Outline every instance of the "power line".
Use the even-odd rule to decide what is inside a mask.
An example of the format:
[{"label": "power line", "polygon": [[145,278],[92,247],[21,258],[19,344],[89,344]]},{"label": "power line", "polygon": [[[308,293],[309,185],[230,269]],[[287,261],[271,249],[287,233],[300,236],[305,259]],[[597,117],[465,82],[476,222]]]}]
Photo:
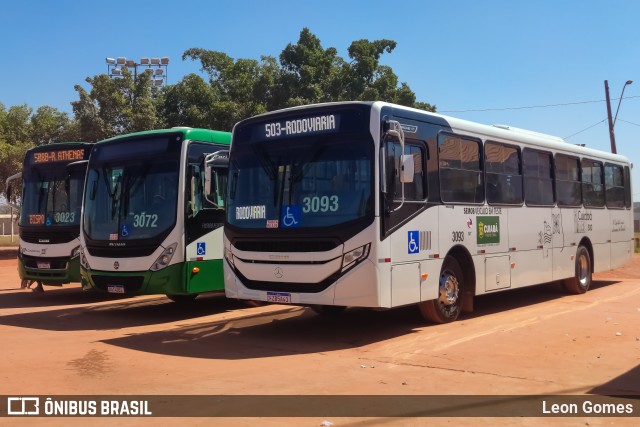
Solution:
[{"label": "power line", "polygon": [[[551,104],[540,105],[526,106],[512,107],[492,108],[472,109],[458,110],[439,110],[436,112],[443,113],[452,113],[475,112],[500,111],[529,109],[544,108],[578,105],[585,104],[606,102],[606,100],[602,99],[600,100],[580,101],[574,102]],[[640,95],[636,96],[631,96],[625,97],[622,99],[640,98]],[[611,100],[618,100],[621,98],[611,98]]]},{"label": "power line", "polygon": [[602,123],[606,120],[606,118],[584,129],[566,137],[564,137],[565,140],[570,138],[581,133],[590,129]]},{"label": "power line", "polygon": [[619,121],[624,122],[628,124],[629,124],[633,125],[638,126],[640,127],[640,124],[634,123],[626,120],[620,119],[618,119]]}]

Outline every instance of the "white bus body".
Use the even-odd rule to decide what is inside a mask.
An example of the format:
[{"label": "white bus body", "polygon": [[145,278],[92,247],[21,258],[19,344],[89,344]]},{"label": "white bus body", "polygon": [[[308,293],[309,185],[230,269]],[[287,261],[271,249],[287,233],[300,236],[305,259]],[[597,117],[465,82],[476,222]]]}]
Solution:
[{"label": "white bus body", "polygon": [[227,297],[325,307],[329,306],[392,307],[418,303],[426,319],[441,323],[456,319],[463,306],[470,307],[473,296],[564,279],[569,292],[585,293],[591,281],[591,273],[611,269],[627,262],[634,251],[629,162],[625,157],[564,143],[560,138],[498,126],[488,126],[382,102],[366,103],[326,103],[284,110],[247,119],[235,125],[231,144],[228,211],[225,226],[225,288]]}]

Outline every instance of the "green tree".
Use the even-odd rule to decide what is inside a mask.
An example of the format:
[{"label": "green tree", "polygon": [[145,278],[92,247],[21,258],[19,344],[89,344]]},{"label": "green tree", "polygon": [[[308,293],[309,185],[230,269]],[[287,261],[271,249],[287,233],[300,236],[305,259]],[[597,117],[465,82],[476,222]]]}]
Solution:
[{"label": "green tree", "polygon": [[11,107],[7,111],[4,105],[0,103],[0,180],[2,191],[2,195],[6,196],[5,182],[8,177],[18,172],[22,169],[22,163],[25,154],[28,149],[34,146],[31,137],[33,127],[30,120],[32,109],[25,105]]},{"label": "green tree", "polygon": [[[260,62],[252,59],[241,59],[235,60],[224,53],[197,48],[187,49],[183,55],[183,59],[200,60],[203,69],[209,76],[210,93],[213,97],[213,101],[210,105],[210,114],[202,113],[209,116],[208,122],[212,128],[222,130],[231,130],[236,122],[247,117],[262,113],[267,111],[268,106],[274,105],[272,97],[277,96],[274,86],[277,78],[278,68],[275,59],[271,57],[262,57]],[[175,104],[167,106],[167,115],[176,114]]]},{"label": "green tree", "polygon": [[223,52],[194,48],[185,51],[182,58],[200,62],[201,68],[209,77],[208,88],[203,80],[194,75],[187,76],[183,81],[166,90],[163,114],[170,125],[206,126],[215,129],[230,130],[237,121],[261,113],[287,107],[321,102],[359,100],[367,101],[382,100],[435,112],[435,107],[425,102],[417,102],[415,94],[406,82],[400,82],[391,67],[379,64],[383,54],[392,52],[396,45],[395,41],[385,39],[372,41],[364,39],[352,42],[348,49],[349,63],[340,57],[334,47],[323,48],[319,39],[307,28],[303,28],[297,43],[287,45],[279,56],[279,61],[270,56],[263,56],[260,61],[249,59],[235,59]]},{"label": "green tree", "polygon": [[31,117],[32,132],[31,141],[37,145],[43,145],[51,142],[74,141],[78,140],[77,128],[66,112],[61,112],[55,108],[50,106],[40,106]]},{"label": "green tree", "polygon": [[80,137],[83,141],[93,142],[118,135],[133,132],[153,129],[163,122],[157,115],[157,101],[154,99],[161,95],[158,88],[151,88],[150,77],[148,73],[142,73],[134,77],[125,66],[122,78],[111,78],[105,74],[85,78],[91,86],[90,92],[86,90],[81,86],[76,84],[75,89],[78,93],[80,100],[71,102],[75,118],[78,122]]}]

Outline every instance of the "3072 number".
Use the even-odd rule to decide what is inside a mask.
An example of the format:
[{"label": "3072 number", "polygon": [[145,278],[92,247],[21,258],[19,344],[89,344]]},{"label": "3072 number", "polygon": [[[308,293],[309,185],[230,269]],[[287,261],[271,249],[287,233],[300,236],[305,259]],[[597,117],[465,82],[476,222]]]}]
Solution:
[{"label": "3072 number", "polygon": [[143,213],[134,215],[134,219],[133,226],[135,228],[142,228],[144,227],[149,228],[153,228],[157,227],[158,214],[147,214]]}]

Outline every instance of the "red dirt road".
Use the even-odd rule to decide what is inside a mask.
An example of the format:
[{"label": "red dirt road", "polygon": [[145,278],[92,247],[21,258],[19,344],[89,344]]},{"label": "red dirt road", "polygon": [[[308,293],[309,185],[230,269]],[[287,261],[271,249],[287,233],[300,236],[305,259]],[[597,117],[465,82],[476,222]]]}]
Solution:
[{"label": "red dirt road", "polygon": [[[556,283],[476,298],[474,313],[466,314],[456,323],[434,326],[423,323],[414,307],[378,312],[354,308],[337,317],[318,316],[304,308],[275,305],[250,308],[219,296],[200,297],[193,306],[180,306],[161,296],[119,298],[82,291],[77,284],[60,288],[48,287],[43,295],[20,289],[14,252],[5,250],[0,251],[0,335],[2,339],[0,374],[0,395],[229,395],[243,394],[326,395],[640,395],[640,255],[618,270],[595,275],[591,291],[583,295],[566,295]],[[0,425],[87,425],[151,425],[159,423],[175,425],[318,426],[326,419],[336,427],[350,425],[640,425],[640,399],[633,418],[382,418],[246,418],[126,419],[0,418]]]}]

